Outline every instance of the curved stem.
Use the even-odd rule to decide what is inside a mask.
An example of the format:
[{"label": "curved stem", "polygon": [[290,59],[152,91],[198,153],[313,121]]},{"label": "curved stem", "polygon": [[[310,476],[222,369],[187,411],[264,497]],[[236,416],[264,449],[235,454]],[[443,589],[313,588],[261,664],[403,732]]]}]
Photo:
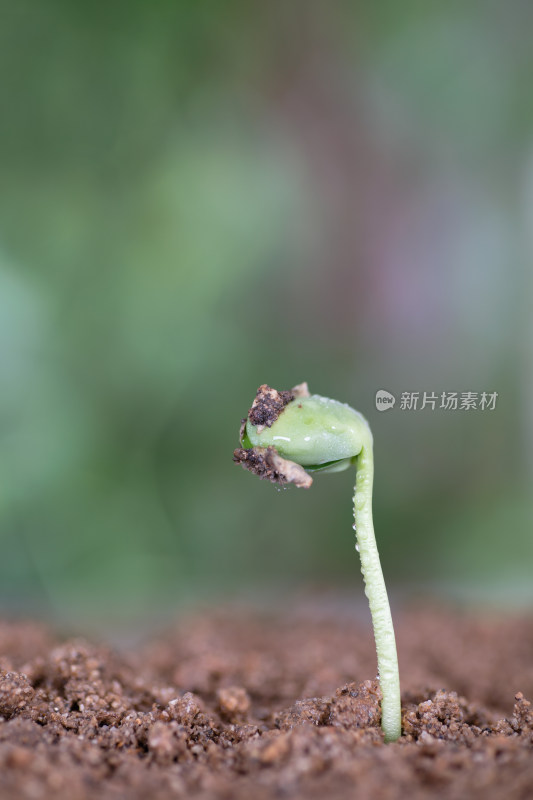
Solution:
[{"label": "curved stem", "polygon": [[368,442],[355,459],[356,469],[356,484],[354,494],[354,516],[357,542],[361,560],[361,567],[365,585],[365,593],[369,601],[376,645],[379,677],[382,694],[382,726],[386,742],[395,741],[401,734],[401,707],[399,674],[394,629],[374,532],[372,512],[373,460],[372,443]]}]

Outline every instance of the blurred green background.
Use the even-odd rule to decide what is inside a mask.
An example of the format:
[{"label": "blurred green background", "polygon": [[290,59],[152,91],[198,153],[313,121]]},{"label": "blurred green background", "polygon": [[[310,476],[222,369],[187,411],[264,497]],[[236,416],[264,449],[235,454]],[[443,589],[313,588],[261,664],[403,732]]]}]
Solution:
[{"label": "blurred green background", "polygon": [[[352,474],[317,477],[311,491],[278,491],[231,464],[240,421],[261,382],[283,389],[307,379],[312,391],[348,402],[368,417],[374,433],[376,456],[375,521],[384,567],[393,594],[404,597],[423,589],[498,604],[533,603],[531,481],[533,470],[532,224],[533,220],[533,8],[530,3],[324,2],[89,2],[2,0],[0,28],[1,119],[0,130],[0,598],[2,611],[127,625],[171,615],[186,604],[226,597],[267,597],[293,591],[362,590],[351,527]],[[403,392],[499,392],[493,411],[400,410],[399,396]],[[397,406],[386,414],[375,411],[375,392],[383,388],[397,394]]]}]

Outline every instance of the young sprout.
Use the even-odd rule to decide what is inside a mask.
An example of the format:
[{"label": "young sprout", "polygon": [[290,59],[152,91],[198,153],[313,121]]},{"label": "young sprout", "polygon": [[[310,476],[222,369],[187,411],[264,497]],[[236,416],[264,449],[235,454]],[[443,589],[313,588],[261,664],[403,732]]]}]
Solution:
[{"label": "young sprout", "polygon": [[241,447],[235,450],[233,460],[261,478],[280,484],[292,483],[299,487],[310,488],[314,472],[335,472],[343,470],[354,464],[356,469],[356,483],[354,493],[354,526],[363,575],[373,623],[382,696],[382,728],[387,742],[398,740],[401,733],[401,711],[399,673],[393,624],[373,527],[372,508],[373,460],[372,434],[364,417],[346,404],[317,395],[310,395],[305,382],[288,391],[278,392],[265,384],[260,386],[247,418],[242,420],[240,432]]}]

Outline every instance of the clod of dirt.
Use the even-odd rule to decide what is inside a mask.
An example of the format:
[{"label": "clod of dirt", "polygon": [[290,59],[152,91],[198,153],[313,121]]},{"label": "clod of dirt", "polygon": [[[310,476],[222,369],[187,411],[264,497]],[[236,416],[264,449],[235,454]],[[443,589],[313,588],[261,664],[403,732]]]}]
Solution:
[{"label": "clod of dirt", "polygon": [[287,404],[293,400],[295,396],[292,391],[283,391],[279,392],[266,384],[262,384],[258,389],[252,405],[248,413],[248,418],[253,425],[256,426],[259,434],[266,427],[271,427]]},{"label": "clod of dirt", "polygon": [[281,485],[292,483],[300,488],[309,488],[312,484],[313,480],[303,467],[289,460],[282,458],[274,447],[237,448],[234,452],[233,461],[240,464],[247,470],[259,477]]},{"label": "clod of dirt", "polygon": [[11,717],[15,713],[25,708],[34,696],[35,692],[26,675],[8,671],[0,670],[0,714],[7,718]]},{"label": "clod of dirt", "polygon": [[518,734],[529,736],[533,739],[533,713],[531,709],[531,702],[525,699],[522,692],[518,692],[515,696],[516,701],[510,723],[511,728]]},{"label": "clod of dirt", "polygon": [[330,698],[326,697],[309,699],[297,701],[293,706],[277,715],[276,720],[276,726],[282,730],[289,730],[303,724],[311,724],[317,726],[331,726],[349,729],[375,727],[379,726],[380,720],[380,712],[381,690],[377,681],[366,681],[358,687],[355,683],[350,683],[336,690],[335,696]]},{"label": "clod of dirt", "polygon": [[380,704],[382,697],[379,682],[367,680],[358,686],[354,683],[350,683],[336,690],[335,696],[331,704],[327,724],[348,729],[359,728],[367,728],[380,725],[381,715]]},{"label": "clod of dirt", "polygon": [[251,701],[246,689],[239,687],[229,687],[227,688],[221,688],[217,690],[217,704],[218,710],[222,717],[231,722],[236,722],[244,720],[251,707]]},{"label": "clod of dirt", "polygon": [[436,740],[446,740],[471,744],[473,739],[482,734],[482,729],[477,725],[476,712],[463,697],[458,697],[457,693],[439,690],[429,699],[417,705],[416,709],[409,708],[403,719],[403,730],[405,735],[426,743]]}]

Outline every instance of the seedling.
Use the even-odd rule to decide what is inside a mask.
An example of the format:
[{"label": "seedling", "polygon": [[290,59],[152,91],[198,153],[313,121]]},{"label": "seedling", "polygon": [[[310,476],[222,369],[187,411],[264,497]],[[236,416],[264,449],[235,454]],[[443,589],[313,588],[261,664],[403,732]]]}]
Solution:
[{"label": "seedling", "polygon": [[278,392],[265,384],[260,387],[246,418],[242,420],[240,432],[241,447],[235,450],[233,459],[254,474],[278,484],[292,483],[299,487],[310,488],[315,472],[337,472],[354,465],[356,469],[356,482],[354,492],[354,526],[363,576],[373,624],[382,697],[382,728],[387,742],[398,740],[401,733],[401,710],[399,674],[394,629],[374,532],[372,512],[373,460],[373,439],[368,423],[361,414],[346,404],[317,395],[310,395],[305,382],[288,391]]}]

